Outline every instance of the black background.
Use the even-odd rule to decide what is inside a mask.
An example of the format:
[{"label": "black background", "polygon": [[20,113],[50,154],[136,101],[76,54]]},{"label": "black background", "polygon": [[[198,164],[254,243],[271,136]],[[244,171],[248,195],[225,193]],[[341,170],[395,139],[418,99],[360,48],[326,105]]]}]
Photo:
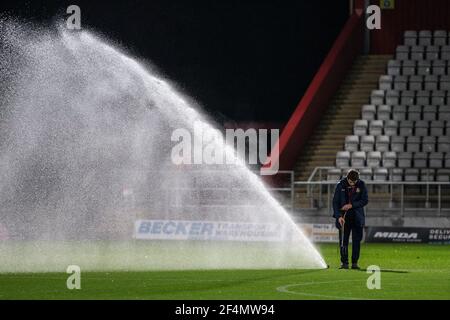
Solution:
[{"label": "black background", "polygon": [[198,101],[209,114],[219,122],[234,120],[243,121],[286,122],[293,111],[340,31],[348,17],[348,1],[324,0],[286,2],[263,0],[234,0],[212,1],[130,0],[116,1],[94,0],[87,1],[75,0],[27,0],[1,0],[1,15],[9,15],[51,26],[67,16],[65,12],[68,5],[77,4],[81,9],[82,28],[97,31],[126,48],[131,54],[151,62],[183,91]]}]

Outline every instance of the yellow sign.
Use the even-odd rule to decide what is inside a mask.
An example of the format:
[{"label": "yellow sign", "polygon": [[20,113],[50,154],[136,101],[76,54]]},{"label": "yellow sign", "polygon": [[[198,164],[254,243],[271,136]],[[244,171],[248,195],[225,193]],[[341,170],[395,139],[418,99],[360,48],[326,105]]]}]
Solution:
[{"label": "yellow sign", "polygon": [[395,0],[380,0],[380,8],[383,9],[395,9]]}]

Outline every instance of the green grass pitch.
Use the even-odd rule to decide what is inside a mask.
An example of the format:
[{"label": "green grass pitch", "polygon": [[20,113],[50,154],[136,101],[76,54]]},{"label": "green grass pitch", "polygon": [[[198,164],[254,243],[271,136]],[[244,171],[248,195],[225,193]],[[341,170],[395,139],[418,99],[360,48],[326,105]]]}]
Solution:
[{"label": "green grass pitch", "polygon": [[67,273],[14,273],[0,274],[0,299],[339,299],[450,299],[450,247],[445,245],[393,244],[363,244],[360,265],[364,268],[370,265],[378,265],[381,269],[381,289],[369,290],[366,285],[367,279],[370,275],[364,271],[338,270],[339,263],[336,244],[324,244],[317,246],[331,268],[325,270],[224,270],[180,271],[122,272],[81,272],[81,290],[67,290],[66,285]]}]

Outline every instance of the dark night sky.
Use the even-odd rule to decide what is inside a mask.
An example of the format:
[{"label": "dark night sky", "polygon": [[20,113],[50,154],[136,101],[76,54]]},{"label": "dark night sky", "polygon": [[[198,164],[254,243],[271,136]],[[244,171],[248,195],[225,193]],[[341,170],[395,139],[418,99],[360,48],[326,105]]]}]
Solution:
[{"label": "dark night sky", "polygon": [[0,5],[1,11],[41,23],[52,24],[54,20],[64,17],[67,6],[71,4],[80,5],[82,13],[82,26],[99,32],[128,49],[132,54],[151,61],[186,93],[193,97],[217,120],[283,122],[288,119],[307,87],[348,17],[347,1],[323,0],[287,2],[262,0],[238,1],[234,0],[212,1],[129,0],[119,1],[92,0],[88,1],[72,0],[60,0],[8,1],[2,0]]}]

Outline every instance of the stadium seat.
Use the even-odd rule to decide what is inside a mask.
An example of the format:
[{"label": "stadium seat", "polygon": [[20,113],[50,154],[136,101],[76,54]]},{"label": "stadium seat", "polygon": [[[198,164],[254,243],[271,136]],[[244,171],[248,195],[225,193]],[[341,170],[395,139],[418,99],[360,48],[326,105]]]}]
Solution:
[{"label": "stadium seat", "polygon": [[437,175],[436,180],[440,182],[450,182],[450,169],[438,169],[437,172],[436,177]]},{"label": "stadium seat", "polygon": [[[401,75],[401,65],[400,61],[394,60],[390,60],[388,63],[388,75],[396,76]],[[449,58],[450,56],[450,50],[449,52]]]},{"label": "stadium seat", "polygon": [[[439,84],[438,77],[435,75],[427,75],[426,77],[425,75],[425,80],[423,85],[423,89],[426,90],[438,90],[438,82]],[[419,89],[417,90],[422,90],[422,87]],[[422,84],[422,80],[420,84],[421,86]]]},{"label": "stadium seat", "polygon": [[369,152],[374,150],[375,142],[375,137],[371,135],[361,136],[360,146],[360,150],[362,151]]},{"label": "stadium seat", "polygon": [[376,137],[376,142],[375,149],[376,151],[385,152],[389,151],[390,147],[390,138],[389,136],[381,135]]},{"label": "stadium seat", "polygon": [[396,152],[384,152],[383,155],[383,161],[382,163],[384,168],[395,168],[397,165],[397,156]]},{"label": "stadium seat", "polygon": [[327,172],[327,181],[339,181],[341,179],[342,173],[341,169],[335,168],[331,169],[330,168]]},{"label": "stadium seat", "polygon": [[371,96],[371,104],[376,105],[384,104],[385,95],[385,91],[381,90],[373,90]]},{"label": "stadium seat", "polygon": [[415,121],[414,126],[415,126],[415,130],[414,131],[416,136],[427,136],[428,134],[429,127],[429,123],[430,122],[421,120],[419,121]]},{"label": "stadium seat", "polygon": [[366,155],[366,153],[362,151],[355,151],[357,152],[352,152],[351,157],[351,166],[353,167],[362,168],[360,167],[365,167]]},{"label": "stadium seat", "polygon": [[434,136],[424,136],[422,142],[422,151],[425,152],[435,152],[436,150],[436,137]]},{"label": "stadium seat", "polygon": [[407,76],[397,75],[396,77],[395,75],[393,86],[394,90],[407,90],[408,84],[408,78]]},{"label": "stadium seat", "polygon": [[406,150],[409,152],[420,152],[421,146],[421,138],[417,136],[408,136],[407,139]]},{"label": "stadium seat", "polygon": [[421,170],[420,171],[420,180],[423,181],[435,181],[435,170],[433,169],[423,169]]},{"label": "stadium seat", "polygon": [[403,181],[403,176],[404,170],[401,168],[395,168],[391,170],[390,179],[391,181],[395,181],[398,182]]},{"label": "stadium seat", "polygon": [[360,179],[364,180],[369,181],[373,180],[373,172],[371,168],[364,168],[360,170]]},{"label": "stadium seat", "polygon": [[393,87],[394,80],[393,77],[394,76],[384,75],[379,78],[379,89],[382,90],[391,90]]},{"label": "stadium seat", "polygon": [[419,30],[418,44],[424,46],[430,46],[432,43],[432,32],[428,30],[421,30],[420,32]]},{"label": "stadium seat", "polygon": [[398,152],[404,152],[406,144],[405,145],[406,137],[402,136],[394,136],[392,137],[391,138],[391,151]]},{"label": "stadium seat", "polygon": [[342,168],[349,167],[350,161],[350,152],[346,151],[339,151],[341,152],[337,152],[336,161],[336,165],[338,168]]},{"label": "stadium seat", "polygon": [[396,59],[399,60],[408,60],[409,58],[410,46],[404,45],[398,45],[396,49]]},{"label": "stadium seat", "polygon": [[425,60],[419,60],[417,64],[417,75],[421,75],[423,76],[430,75],[432,70],[432,65],[431,61]]},{"label": "stadium seat", "polygon": [[385,121],[390,120],[392,111],[392,106],[388,105],[379,105],[378,107],[376,116],[377,120],[381,120]]},{"label": "stadium seat", "polygon": [[376,116],[376,106],[374,105],[363,105],[362,108],[362,119],[365,120],[375,120]]},{"label": "stadium seat", "polygon": [[397,153],[397,157],[398,167],[403,168],[411,168],[412,166],[413,154],[410,152],[399,152],[401,153]]},{"label": "stadium seat", "polygon": [[[429,91],[421,90],[422,91],[418,91],[416,97],[416,104],[418,104],[414,107],[419,107],[421,110],[421,106],[430,104],[430,93]],[[411,119],[414,120],[420,120],[420,116],[418,119]]]},{"label": "stadium seat", "polygon": [[426,47],[426,59],[431,61],[440,59],[439,58],[439,46],[433,45],[431,45]]},{"label": "stadium seat", "polygon": [[375,168],[374,170],[373,179],[376,181],[384,181],[388,180],[388,169],[384,168]]},{"label": "stadium seat", "polygon": [[431,105],[425,105],[423,109],[423,120],[429,121],[433,121],[437,120],[438,109],[437,106]]},{"label": "stadium seat", "polygon": [[442,121],[432,121],[430,125],[430,135],[435,136],[440,136],[444,135],[444,122]]},{"label": "stadium seat", "polygon": [[445,135],[447,136],[439,136],[438,139],[438,151],[440,152],[444,152],[449,153],[450,151],[450,135]]},{"label": "stadium seat", "polygon": [[450,46],[448,45],[446,45],[441,47],[441,59],[446,60],[450,60]]},{"label": "stadium seat", "polygon": [[414,122],[409,120],[404,120],[406,121],[400,121],[399,128],[399,134],[403,136],[409,136],[413,134]]},{"label": "stadium seat", "polygon": [[433,42],[434,46],[445,46],[447,43],[447,31],[443,30],[435,30],[433,34]]},{"label": "stadium seat", "polygon": [[367,167],[374,168],[380,167],[382,157],[381,156],[381,152],[377,151],[372,151],[367,153]]},{"label": "stadium seat", "polygon": [[[417,62],[415,60],[422,59],[422,57],[414,60],[407,60],[406,60],[402,62],[401,73],[403,75],[409,76],[411,75],[415,75],[416,73]],[[417,55],[418,53],[413,51],[417,47],[413,47],[412,50],[411,57],[413,58],[415,54]],[[423,57],[423,52],[420,53]]]},{"label": "stadium seat", "polygon": [[394,120],[384,121],[385,126],[384,127],[384,135],[393,136],[397,135],[398,133],[398,121]]},{"label": "stadium seat", "polygon": [[412,31],[408,30],[410,31],[405,31],[404,36],[404,44],[409,46],[413,46],[417,44],[417,33],[416,31]]},{"label": "stadium seat", "polygon": [[367,120],[356,120],[354,123],[354,135],[361,136],[365,135],[367,134],[368,122]]},{"label": "stadium seat", "polygon": [[428,154],[425,152],[415,152],[414,155],[414,168],[427,168],[428,166]]},{"label": "stadium seat", "polygon": [[409,169],[405,169],[404,174],[404,179],[405,181],[414,182],[419,181],[419,169],[411,168],[407,168]]},{"label": "stadium seat", "polygon": [[373,120],[369,122],[369,134],[375,136],[382,135],[383,133],[384,122],[381,120]]},{"label": "stadium seat", "polygon": [[421,120],[422,114],[422,107],[419,105],[413,105],[409,107],[408,112],[408,120],[414,121]]},{"label": "stadium seat", "polygon": [[444,153],[440,152],[431,152],[429,156],[429,167],[432,168],[442,168],[443,166]]},{"label": "stadium seat", "polygon": [[353,152],[359,150],[359,136],[353,135],[351,136],[347,136],[345,139],[345,151]]},{"label": "stadium seat", "polygon": [[394,105],[399,104],[400,100],[400,92],[397,90],[387,90],[385,94],[385,103],[389,105]]},{"label": "stadium seat", "polygon": [[407,110],[407,106],[405,105],[396,105],[398,106],[393,106],[393,108],[392,119],[396,121],[401,121],[406,120]]},{"label": "stadium seat", "polygon": [[[409,90],[415,91],[419,91],[423,89],[423,77],[419,75],[415,75],[410,77],[408,83],[409,81]],[[437,88],[437,80],[436,82],[436,90]]]}]

